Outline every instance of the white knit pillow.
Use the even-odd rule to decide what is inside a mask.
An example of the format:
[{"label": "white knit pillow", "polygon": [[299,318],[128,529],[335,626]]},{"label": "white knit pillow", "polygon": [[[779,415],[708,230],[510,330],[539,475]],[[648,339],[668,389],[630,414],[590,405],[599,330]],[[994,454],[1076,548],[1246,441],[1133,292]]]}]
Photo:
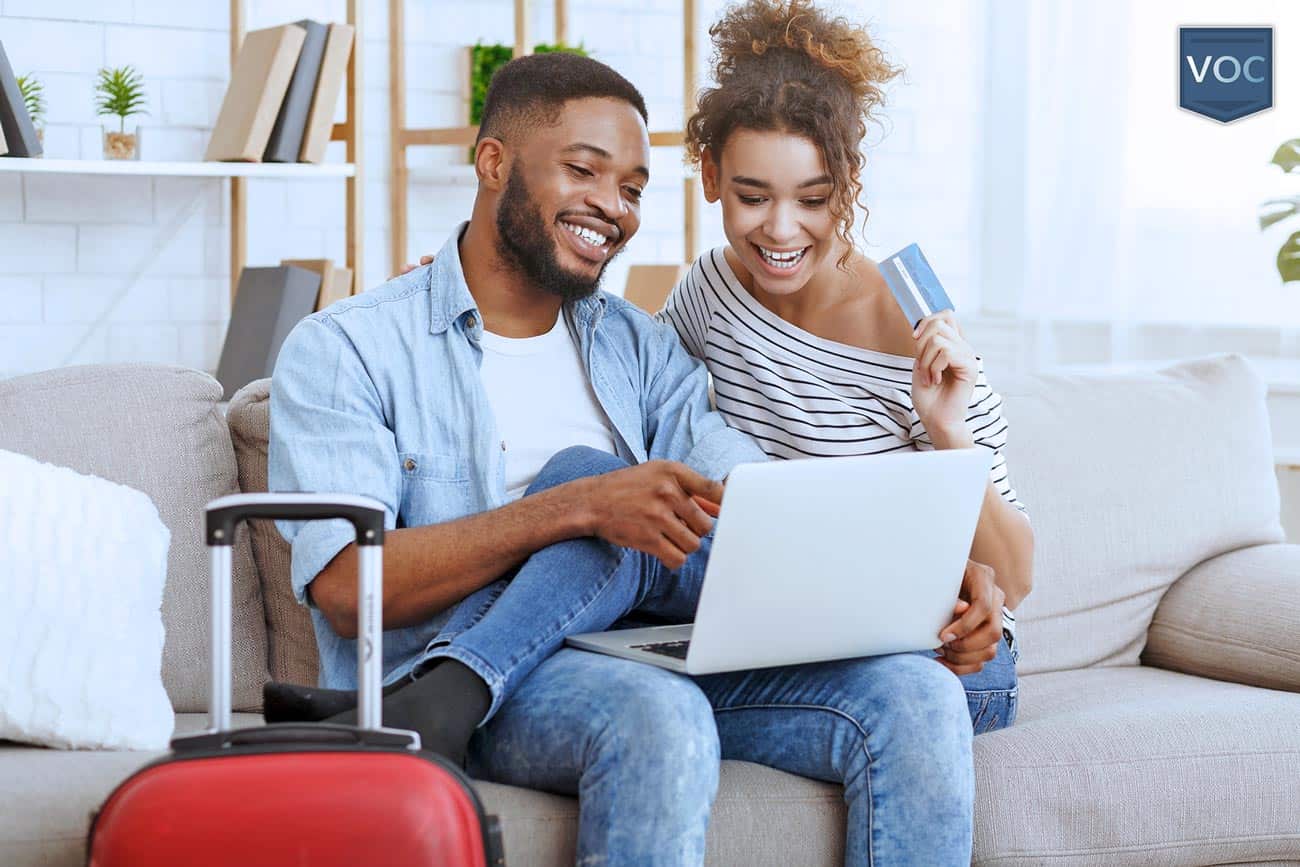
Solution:
[{"label": "white knit pillow", "polygon": [[0,451],[0,738],[64,748],[165,749],[173,730],[174,716],[160,676],[164,634],[161,607],[170,535],[150,497],[129,487],[48,464],[12,452]]}]

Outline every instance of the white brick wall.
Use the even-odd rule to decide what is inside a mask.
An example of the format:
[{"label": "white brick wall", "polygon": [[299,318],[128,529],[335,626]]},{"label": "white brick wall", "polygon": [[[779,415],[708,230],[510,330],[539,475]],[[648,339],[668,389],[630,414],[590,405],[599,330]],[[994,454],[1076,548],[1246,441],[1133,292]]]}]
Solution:
[{"label": "white brick wall", "polygon": [[[164,360],[211,370],[216,366],[228,314],[228,194],[223,180],[0,174],[0,377],[72,363],[126,360]],[[839,2],[846,14],[871,19],[894,59],[909,66],[909,82],[894,85],[889,113],[892,129],[873,150],[867,177],[870,253],[881,256],[920,238],[960,306],[974,303],[978,228],[973,174],[981,133],[976,109],[981,85],[983,1],[945,0],[920,12],[904,0]],[[139,121],[145,159],[201,159],[228,77],[227,3],[178,3],[173,0],[0,0],[0,39],[18,73],[36,72],[45,83],[49,105],[45,144],[48,157],[99,159],[101,133],[91,91],[97,69],[107,64],[134,64],[145,74],[150,114]],[[478,41],[513,42],[511,0],[409,0],[405,6],[409,125],[452,125],[466,121],[466,47]],[[628,76],[645,93],[654,130],[681,124],[679,0],[570,0],[570,37]],[[281,258],[343,257],[343,182],[253,180],[249,189],[249,264],[276,264]],[[387,0],[365,0],[365,282],[373,286],[387,277],[389,221]],[[655,152],[641,232],[609,270],[607,287],[619,292],[631,263],[678,261],[682,255],[680,161],[676,150]],[[409,255],[436,249],[472,207],[473,187],[416,181],[410,186]],[[247,4],[249,29],[300,19],[343,20],[343,0],[260,0]],[[436,166],[464,160],[462,148],[412,148],[413,166]],[[531,26],[535,41],[552,40],[552,7],[538,1]],[[706,71],[708,44],[702,33],[723,3],[700,1],[700,71]],[[702,244],[722,242],[717,209],[701,208]],[[342,144],[335,143],[330,158],[342,159]]]}]

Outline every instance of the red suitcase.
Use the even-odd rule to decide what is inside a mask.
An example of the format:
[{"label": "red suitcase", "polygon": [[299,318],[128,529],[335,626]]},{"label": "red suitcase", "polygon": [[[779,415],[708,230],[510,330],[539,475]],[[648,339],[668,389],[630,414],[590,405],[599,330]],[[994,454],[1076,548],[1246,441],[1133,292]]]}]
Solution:
[{"label": "red suitcase", "polygon": [[[93,820],[87,844],[90,867],[164,867],[214,865],[311,865],[317,867],[378,864],[462,867],[495,867],[504,863],[497,822],[487,814],[463,772],[434,753],[420,751],[417,733],[380,727],[383,506],[370,498],[339,495],[291,494],[249,494],[219,498],[206,506],[206,531],[211,559],[212,665],[208,732],[172,740],[172,754],[139,770],[114,790]],[[318,724],[281,724],[231,730],[230,637],[231,552],[237,524],[247,518],[319,519],[346,518],[355,526],[360,555],[358,641],[359,727]]]}]

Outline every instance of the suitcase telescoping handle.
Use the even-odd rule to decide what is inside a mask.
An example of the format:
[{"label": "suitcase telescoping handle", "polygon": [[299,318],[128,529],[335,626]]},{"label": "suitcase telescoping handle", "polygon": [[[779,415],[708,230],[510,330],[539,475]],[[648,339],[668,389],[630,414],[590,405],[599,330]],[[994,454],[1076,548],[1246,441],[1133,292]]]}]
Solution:
[{"label": "suitcase telescoping handle", "polygon": [[358,661],[359,710],[358,725],[367,730],[381,729],[382,603],[382,550],[385,510],[381,503],[371,498],[357,495],[298,493],[251,493],[225,496],[207,503],[205,533],[210,555],[211,661],[209,728],[212,732],[227,732],[231,726],[231,591],[232,553],[237,523],[250,518],[297,520],[346,519],[355,527],[359,564],[357,653]]}]

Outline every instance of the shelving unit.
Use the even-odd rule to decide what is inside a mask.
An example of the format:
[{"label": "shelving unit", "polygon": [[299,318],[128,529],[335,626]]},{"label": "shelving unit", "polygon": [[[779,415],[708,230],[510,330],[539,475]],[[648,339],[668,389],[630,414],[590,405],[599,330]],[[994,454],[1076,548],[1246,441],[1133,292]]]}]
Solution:
[{"label": "shelving unit", "polygon": [[[471,166],[463,173],[454,167],[432,171],[422,169],[413,175],[407,161],[407,148],[414,146],[452,145],[470,148],[477,137],[477,125],[440,128],[407,128],[406,123],[406,104],[404,0],[389,0],[390,144],[391,181],[390,188],[391,223],[390,272],[397,273],[405,262],[408,230],[408,184],[413,177],[455,185],[475,183]],[[695,54],[695,0],[683,0],[683,118],[689,117],[695,110],[696,71]],[[697,252],[698,238],[696,206],[696,179],[689,175],[683,179],[684,206],[685,262],[693,261]],[[530,0],[514,0],[514,57],[530,53],[533,40],[529,32]],[[555,43],[567,43],[567,0],[555,0],[554,15]],[[650,132],[651,147],[681,147],[685,140],[684,130]]]},{"label": "shelving unit", "polygon": [[[0,159],[0,173],[213,177],[230,179],[231,222],[230,235],[231,299],[233,304],[240,275],[247,259],[247,204],[246,181],[251,178],[302,179],[325,178],[344,178],[346,185],[346,264],[354,276],[350,294],[359,292],[363,279],[362,210],[362,87],[360,79],[364,41],[360,0],[347,0],[347,21],[354,29],[354,41],[346,77],[347,121],[332,126],[330,141],[346,141],[346,162],[333,164],[211,162],[203,161],[131,161],[64,159]],[[245,32],[244,0],[230,0],[230,57],[233,70]]]},{"label": "shelving unit", "polygon": [[[332,125],[330,141],[346,141],[346,161],[343,165],[269,164],[216,164],[237,169],[243,167],[268,169],[265,174],[255,171],[230,172],[231,231],[230,248],[232,308],[237,289],[239,277],[247,259],[247,201],[246,182],[248,177],[345,177],[346,215],[345,244],[345,261],[352,274],[350,294],[357,295],[363,285],[363,159],[362,142],[363,88],[360,76],[363,68],[364,33],[361,0],[346,0],[346,21],[354,30],[354,40],[347,69],[345,90],[346,118],[345,123]],[[230,0],[230,57],[233,70],[245,33],[245,0]],[[274,169],[302,169],[302,174],[276,174]]]}]

